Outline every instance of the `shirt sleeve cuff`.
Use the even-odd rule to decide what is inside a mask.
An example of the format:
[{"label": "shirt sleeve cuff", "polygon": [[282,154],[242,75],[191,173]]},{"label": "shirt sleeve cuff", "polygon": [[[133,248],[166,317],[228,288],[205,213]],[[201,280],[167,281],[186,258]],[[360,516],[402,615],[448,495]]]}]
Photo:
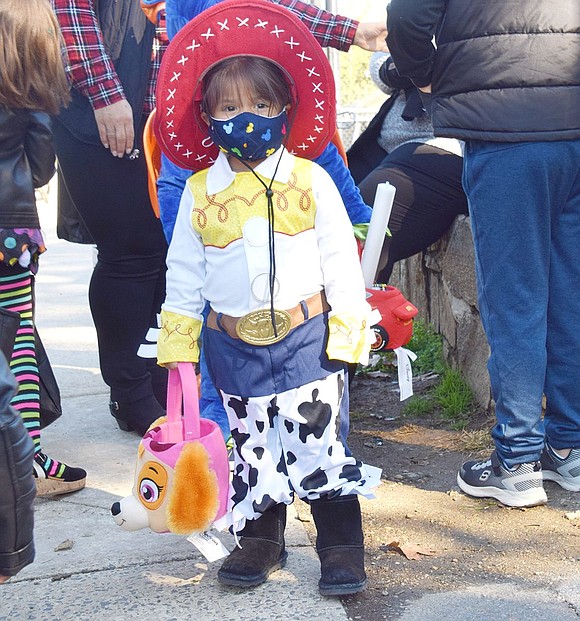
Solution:
[{"label": "shirt sleeve cuff", "polygon": [[340,51],[347,52],[354,43],[355,38],[359,23],[358,21],[345,18],[344,23],[336,27],[341,29],[341,31],[337,36],[337,40],[341,42],[335,47]]},{"label": "shirt sleeve cuff", "polygon": [[122,87],[118,86],[115,81],[111,80],[110,83],[97,85],[87,89],[86,93],[85,93],[89,100],[94,111],[126,99],[122,91]]},{"label": "shirt sleeve cuff", "polygon": [[369,313],[361,318],[360,314],[346,313],[339,313],[329,317],[329,335],[326,352],[330,359],[342,360],[348,363],[368,364],[370,349],[375,340],[374,332],[371,328],[373,319]]},{"label": "shirt sleeve cuff", "polygon": [[202,321],[195,318],[189,317],[166,310],[162,310],[161,315],[161,327],[158,340],[157,351],[158,364],[163,365],[170,362],[192,362],[197,363],[199,360],[199,341],[202,325]]}]

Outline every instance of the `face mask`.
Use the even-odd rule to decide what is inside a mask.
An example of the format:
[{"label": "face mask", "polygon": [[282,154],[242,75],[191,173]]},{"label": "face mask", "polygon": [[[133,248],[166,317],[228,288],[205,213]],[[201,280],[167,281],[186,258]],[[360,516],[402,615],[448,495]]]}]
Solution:
[{"label": "face mask", "polygon": [[253,161],[264,159],[276,151],[282,144],[287,134],[289,121],[285,110],[278,115],[274,117],[267,117],[248,112],[241,113],[230,119],[222,120],[210,116],[209,134],[213,141],[223,150],[242,160]]}]

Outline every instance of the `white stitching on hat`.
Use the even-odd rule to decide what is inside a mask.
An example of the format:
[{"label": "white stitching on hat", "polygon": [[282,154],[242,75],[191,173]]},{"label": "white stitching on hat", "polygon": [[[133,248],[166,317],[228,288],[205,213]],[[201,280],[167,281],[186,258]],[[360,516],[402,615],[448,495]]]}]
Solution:
[{"label": "white stitching on hat", "polygon": [[300,45],[298,41],[297,43],[292,36],[291,36],[289,40],[284,41],[285,44],[289,45],[292,50],[293,48],[294,47]]},{"label": "white stitching on hat", "polygon": [[[183,148],[187,149],[181,155],[189,159],[190,155],[195,155],[195,160],[199,162],[206,159],[212,163],[216,160],[207,154],[198,154],[180,142],[174,142],[179,139],[175,132],[171,132],[167,135],[175,152],[179,152]],[[322,114],[314,115],[314,120],[317,124],[313,129],[314,135],[309,135],[301,145],[297,145],[298,149],[305,151],[309,149],[308,142],[313,143],[317,142],[317,134],[324,133],[325,121]],[[216,24],[208,25],[206,32],[199,35],[206,41],[198,42],[194,39],[185,49],[193,52],[216,35],[214,31]],[[295,39],[293,35],[282,42],[292,49],[303,46],[301,41]],[[308,78],[321,76],[316,66],[303,67]],[[251,18],[236,17],[238,28],[244,27],[251,28]],[[279,38],[286,30],[274,24],[268,34]],[[295,53],[301,64],[313,61],[314,60],[303,51]],[[319,93],[324,94],[323,82],[312,82],[312,93]],[[314,98],[315,109],[325,111],[327,100]],[[253,27],[265,29],[269,22],[256,17]],[[228,23],[228,18],[222,21],[215,19],[220,30],[230,30]],[[190,58],[182,54],[180,59],[174,62],[184,69]],[[166,103],[175,98],[177,89],[167,88]],[[165,116],[174,115],[175,105],[165,105]],[[168,82],[178,82],[182,74],[182,71],[173,71],[173,76]],[[166,128],[171,129],[175,124],[171,121],[166,123]],[[205,139],[201,144],[206,148],[212,144],[205,144]],[[290,152],[295,154],[295,150]]]}]

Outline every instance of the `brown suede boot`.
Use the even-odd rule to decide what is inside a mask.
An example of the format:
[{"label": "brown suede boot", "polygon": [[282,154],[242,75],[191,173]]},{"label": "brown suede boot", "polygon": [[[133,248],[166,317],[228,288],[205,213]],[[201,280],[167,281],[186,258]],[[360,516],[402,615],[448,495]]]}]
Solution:
[{"label": "brown suede boot", "polygon": [[310,501],[311,511],[317,530],[316,547],[321,564],[321,577],[319,581],[319,590],[322,595],[337,596],[354,594],[364,589],[367,579],[364,567],[364,541],[362,529],[362,521],[358,494],[327,498]]},{"label": "brown suede boot", "polygon": [[266,511],[256,520],[247,521],[245,527],[240,533],[240,547],[236,546],[223,563],[218,572],[218,581],[225,585],[243,587],[253,587],[265,582],[270,574],[286,565],[287,553],[285,549],[284,534],[286,523],[286,504],[278,504]]}]

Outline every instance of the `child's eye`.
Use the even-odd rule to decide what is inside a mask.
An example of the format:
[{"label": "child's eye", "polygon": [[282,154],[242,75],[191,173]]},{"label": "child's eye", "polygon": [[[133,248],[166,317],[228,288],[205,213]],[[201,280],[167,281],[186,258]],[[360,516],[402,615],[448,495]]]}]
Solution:
[{"label": "child's eye", "polygon": [[236,111],[237,107],[233,105],[229,105],[224,107],[224,111],[228,112],[232,112]]},{"label": "child's eye", "polygon": [[270,108],[270,104],[263,102],[259,102],[256,104],[256,108],[261,110]]}]

